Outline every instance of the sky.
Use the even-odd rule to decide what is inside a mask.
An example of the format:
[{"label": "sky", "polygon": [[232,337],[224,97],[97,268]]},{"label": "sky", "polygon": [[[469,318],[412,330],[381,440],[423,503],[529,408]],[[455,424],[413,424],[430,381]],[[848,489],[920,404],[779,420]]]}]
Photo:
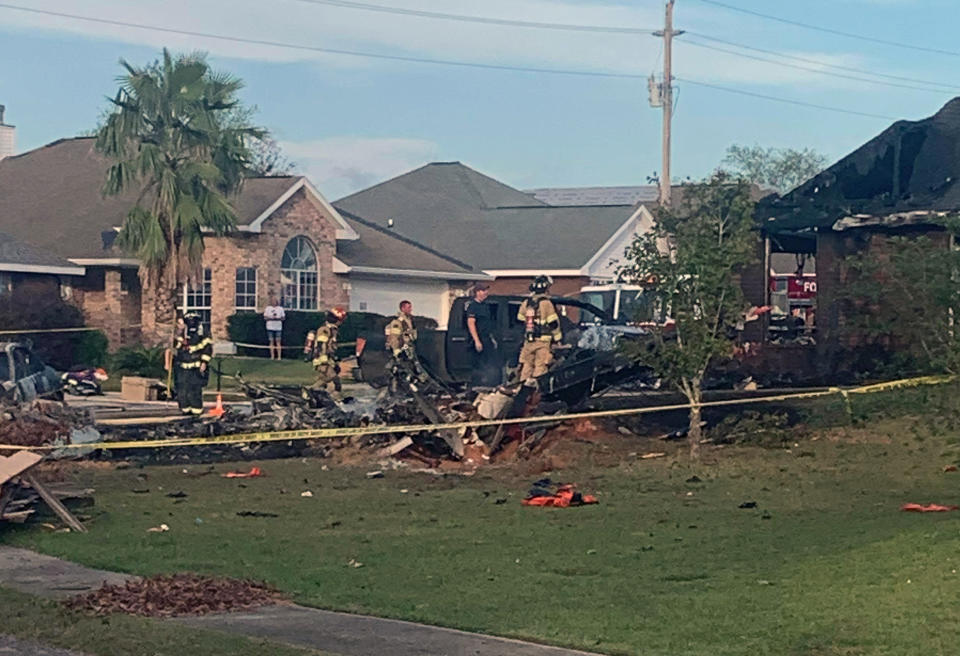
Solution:
[{"label": "sky", "polygon": [[[214,67],[243,79],[242,101],[257,107],[256,122],[270,130],[290,160],[331,200],[431,162],[456,160],[518,188],[644,184],[660,167],[661,112],[648,106],[646,75],[662,70],[662,40],[645,33],[600,33],[445,20],[365,10],[320,0],[5,0],[0,1],[0,104],[7,105],[6,122],[16,125],[18,153],[93,129],[117,85],[121,58],[140,65],[156,59],[164,46],[176,51],[206,51]],[[960,91],[960,48],[953,27],[960,23],[960,2],[946,0],[723,0],[724,4],[865,37],[917,45],[927,52],[776,22],[700,0],[676,0],[675,28],[688,31],[674,40],[675,107],[673,125],[673,178],[701,178],[718,166],[729,144],[815,149],[835,161],[900,119],[929,117]],[[663,28],[663,0],[366,0],[367,4],[510,20],[650,29]],[[587,72],[590,76],[406,62],[185,35],[20,11],[15,6],[170,29],[317,48],[514,67]],[[757,94],[873,115],[867,116],[776,102]]]}]

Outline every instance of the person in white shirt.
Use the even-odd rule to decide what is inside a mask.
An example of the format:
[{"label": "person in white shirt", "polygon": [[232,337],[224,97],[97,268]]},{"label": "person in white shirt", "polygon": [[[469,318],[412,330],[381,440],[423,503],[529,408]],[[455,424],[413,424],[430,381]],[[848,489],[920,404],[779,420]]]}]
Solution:
[{"label": "person in white shirt", "polygon": [[282,356],[282,334],[283,322],[285,318],[285,312],[282,306],[278,304],[277,299],[275,295],[270,295],[269,300],[269,304],[264,311],[264,316],[268,338],[271,359],[281,360]]}]

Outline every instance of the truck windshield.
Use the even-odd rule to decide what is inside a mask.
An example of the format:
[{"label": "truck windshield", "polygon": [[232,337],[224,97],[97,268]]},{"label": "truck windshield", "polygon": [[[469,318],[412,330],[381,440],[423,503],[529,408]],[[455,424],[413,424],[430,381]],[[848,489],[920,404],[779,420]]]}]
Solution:
[{"label": "truck windshield", "polygon": [[608,290],[606,291],[597,291],[583,292],[581,295],[581,300],[597,307],[612,315],[614,307],[615,295],[615,290]]},{"label": "truck windshield", "polygon": [[646,323],[650,322],[663,323],[666,317],[661,304],[653,292],[645,290],[621,290],[619,316],[629,322],[637,322]]}]

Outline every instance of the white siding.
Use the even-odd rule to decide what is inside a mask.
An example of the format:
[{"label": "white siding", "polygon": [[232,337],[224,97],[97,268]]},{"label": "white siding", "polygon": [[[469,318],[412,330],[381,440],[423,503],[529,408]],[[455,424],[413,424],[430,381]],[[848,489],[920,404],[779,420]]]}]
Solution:
[{"label": "white siding", "polygon": [[650,230],[653,222],[652,215],[642,206],[634,214],[625,225],[621,227],[593,257],[586,272],[591,280],[602,281],[612,281],[616,276],[616,269],[624,263],[623,258],[625,250],[632,242],[635,236]]},{"label": "white siding", "polygon": [[391,280],[375,277],[367,277],[350,274],[350,310],[372,312],[389,316],[397,313],[399,302],[404,299],[411,301],[415,315],[424,316],[435,319],[442,328],[446,326],[450,300],[449,286],[445,281],[410,279],[397,279]]}]

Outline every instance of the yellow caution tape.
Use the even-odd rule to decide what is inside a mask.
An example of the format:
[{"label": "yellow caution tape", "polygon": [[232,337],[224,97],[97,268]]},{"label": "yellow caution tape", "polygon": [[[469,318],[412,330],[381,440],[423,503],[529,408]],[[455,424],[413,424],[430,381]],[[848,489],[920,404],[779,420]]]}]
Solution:
[{"label": "yellow caution tape", "polygon": [[6,330],[0,331],[0,335],[36,334],[51,333],[85,332],[102,330],[101,328],[91,327],[75,327],[71,328],[32,329],[10,330]]},{"label": "yellow caution tape", "polygon": [[[136,449],[212,445],[242,444],[260,442],[276,442],[311,439],[324,439],[368,435],[406,433],[520,424],[532,424],[606,417],[617,417],[689,409],[694,406],[688,403],[658,406],[540,416],[430,424],[378,425],[232,434],[212,437],[192,437],[149,440],[113,441],[79,444],[28,446],[0,444],[0,450],[17,450],[48,451],[62,449]],[[836,387],[816,391],[738,399],[703,402],[699,404],[700,408],[773,402],[777,401],[818,398],[837,394],[866,393],[891,389],[898,387],[945,383],[956,379],[950,376],[907,379],[847,389]]]}]

